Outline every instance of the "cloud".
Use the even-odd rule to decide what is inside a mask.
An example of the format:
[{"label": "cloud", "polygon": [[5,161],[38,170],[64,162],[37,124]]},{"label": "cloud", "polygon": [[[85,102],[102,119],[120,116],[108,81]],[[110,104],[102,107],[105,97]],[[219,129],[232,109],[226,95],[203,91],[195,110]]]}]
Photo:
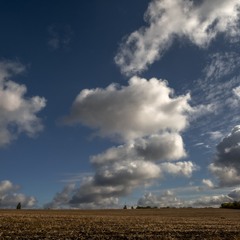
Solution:
[{"label": "cloud", "polygon": [[175,133],[170,133],[166,132],[158,135],[151,135],[147,137],[138,139],[117,147],[113,147],[100,154],[96,155],[91,158],[91,162],[96,165],[106,164],[110,162],[120,161],[128,159],[140,159],[148,161],[166,161],[177,160],[181,158],[186,157],[186,154],[182,138],[179,134]]},{"label": "cloud", "polygon": [[6,180],[3,180],[5,181],[1,181],[0,184],[0,195],[3,195],[10,191],[14,191],[19,189],[19,186],[15,185],[13,185],[10,181]]},{"label": "cloud", "polygon": [[240,102],[237,94],[240,80],[239,74],[240,60],[239,54],[232,52],[218,52],[209,56],[207,66],[203,71],[203,75],[197,80],[189,84],[188,88],[191,89],[191,104],[198,106],[210,106],[208,113],[212,115],[202,118],[190,126],[190,129],[196,129],[203,133],[198,141],[215,148],[216,141],[220,141],[223,136],[229,131],[229,127],[225,126],[227,121],[228,126],[233,126],[239,123],[239,104]]},{"label": "cloud", "polygon": [[203,178],[202,183],[208,187],[209,188],[214,188],[214,183],[209,179],[204,179]]},{"label": "cloud", "polygon": [[236,93],[234,89],[239,86],[239,80],[238,76],[240,63],[240,59],[239,55],[235,52],[219,52],[209,56],[207,66],[203,70],[203,77],[195,82],[194,83],[196,90],[194,90],[196,93],[200,91],[201,97],[204,93],[205,100],[218,105],[218,106],[225,105],[224,103],[228,98],[232,98],[232,91]]},{"label": "cloud", "polygon": [[64,49],[68,49],[73,37],[73,32],[71,26],[67,25],[61,26],[57,26],[54,24],[50,25],[47,30],[49,35],[48,43],[48,46],[53,50]]},{"label": "cloud", "polygon": [[130,159],[123,161],[117,161],[102,165],[97,168],[94,176],[89,178],[86,182],[81,185],[77,192],[70,201],[70,204],[76,206],[80,206],[83,204],[92,204],[95,206],[104,207],[100,204],[105,203],[112,205],[118,202],[118,197],[125,196],[132,192],[135,188],[146,185],[154,179],[161,177],[161,170],[155,163],[139,160]]},{"label": "cloud", "polygon": [[239,100],[240,98],[240,86],[239,86],[233,89],[234,96],[235,95]]},{"label": "cloud", "polygon": [[232,202],[232,198],[229,197],[225,195],[218,195],[214,196],[203,196],[196,200],[190,201],[187,203],[191,206],[196,207],[214,207],[218,208],[220,207],[222,203],[227,202]]},{"label": "cloud", "polygon": [[20,202],[22,207],[25,208],[31,208],[35,206],[37,201],[35,197],[31,196],[27,196],[21,193],[17,193],[16,191],[17,191],[21,188],[17,185],[14,185],[13,183],[8,180],[5,180],[0,182],[0,208],[16,208],[17,204]]},{"label": "cloud", "polygon": [[[131,154],[129,156],[124,154],[119,159],[118,156],[107,151],[102,155],[93,156],[91,161],[95,163],[96,170],[95,174],[87,179],[79,188],[70,201],[70,205],[80,207],[87,204],[90,204],[95,207],[107,207],[101,205],[102,202],[111,204],[116,203],[119,197],[127,196],[129,194],[135,189],[140,187],[152,185],[155,180],[159,180],[164,177],[164,173],[175,176],[190,177],[193,171],[198,168],[191,161],[187,162],[165,163],[157,164],[149,160],[147,161],[139,156],[135,156],[135,160]],[[104,160],[104,155],[111,158]]]},{"label": "cloud", "polygon": [[56,194],[51,202],[44,205],[44,208],[51,208],[55,209],[67,207],[69,206],[68,204],[70,200],[72,195],[73,195],[75,188],[75,184],[69,184],[65,186],[61,192],[56,193]]},{"label": "cloud", "polygon": [[232,89],[232,96],[226,100],[227,103],[230,108],[235,109],[239,107],[240,103],[240,86],[238,86]]},{"label": "cloud", "polygon": [[120,193],[124,192],[124,189],[119,189],[116,187],[101,186],[101,187],[95,185],[90,183],[90,184],[83,185],[79,188],[77,192],[72,198],[69,202],[70,207],[85,209],[101,209],[114,208],[118,207],[119,200],[116,196]]},{"label": "cloud", "polygon": [[172,163],[166,162],[161,164],[160,166],[163,172],[170,174],[174,176],[180,176],[191,177],[193,171],[197,170],[198,168],[195,164],[190,161],[186,161],[184,162],[180,162]]},{"label": "cloud", "polygon": [[182,199],[176,196],[173,191],[167,190],[169,191],[165,191],[163,194],[157,195],[156,195],[152,193],[146,193],[143,197],[139,199],[137,205],[143,206],[160,207],[190,207],[215,207],[219,208],[222,203],[225,202],[232,202],[233,200],[232,198],[227,195],[223,195],[207,196],[198,197],[197,199],[187,200]]},{"label": "cloud", "polygon": [[[199,197],[200,196],[191,198],[193,199],[184,198],[186,197],[181,198],[175,194],[175,191],[169,190],[164,191],[162,194],[157,195],[151,192],[147,193],[142,197],[138,200],[137,205],[141,206],[162,207],[195,207],[199,208],[206,207],[212,207],[219,208],[223,202],[230,202],[239,201],[240,197],[240,192],[239,188],[236,188],[229,193],[227,194],[203,195]],[[184,187],[181,191],[181,189],[182,188],[178,189],[179,193],[184,192]]]},{"label": "cloud", "polygon": [[205,75],[206,79],[217,80],[218,80],[233,73],[240,64],[240,59],[239,55],[235,52],[226,52],[220,53],[218,52],[211,55],[210,56],[209,62],[205,68],[204,68],[203,72]]},{"label": "cloud", "polygon": [[166,81],[153,78],[149,80],[137,77],[132,77],[129,81],[129,86],[118,86],[115,84],[111,84],[106,88],[88,89],[82,90],[73,103],[70,115],[64,118],[64,122],[67,124],[74,124],[79,123],[99,130],[98,134],[105,137],[117,137],[124,141],[127,141],[157,133],[163,131],[169,130],[175,132],[183,131],[188,125],[188,116],[187,112],[192,109],[188,103],[190,99],[190,94],[175,97],[172,89],[168,87]]},{"label": "cloud", "polygon": [[216,147],[217,151],[215,158],[213,163],[209,165],[209,168],[212,173],[218,178],[220,187],[221,186],[234,186],[240,184],[240,167],[239,163],[240,159],[240,125],[236,125],[232,130],[230,134],[229,134],[224,138],[222,140]]},{"label": "cloud", "polygon": [[112,84],[105,88],[89,89],[82,90],[76,98],[71,109],[70,115],[64,118],[63,122],[70,125],[75,124],[82,124],[97,130],[97,134],[103,137],[107,137],[121,143],[120,145],[111,147],[101,153],[90,157],[90,161],[95,169],[95,173],[91,176],[86,177],[79,187],[76,189],[69,202],[70,207],[79,207],[102,208],[117,205],[119,197],[126,196],[131,193],[136,189],[149,186],[169,175],[184,177],[190,177],[193,171],[197,170],[197,166],[190,161],[178,161],[187,156],[181,134],[188,126],[190,117],[194,114],[198,114],[197,110],[189,106],[190,94],[175,96],[173,90],[168,87],[167,81],[153,78],[148,80],[135,76],[130,79],[127,86],[121,86]]},{"label": "cloud", "polygon": [[6,61],[1,61],[0,64],[0,147],[4,145],[8,144],[13,140],[17,138],[20,133],[25,133],[30,136],[32,136],[43,129],[43,126],[40,119],[35,115],[46,106],[46,100],[38,96],[31,97],[25,97],[27,90],[26,86],[13,82],[10,78],[15,75],[23,72],[26,68],[21,64],[16,62]]},{"label": "cloud", "polygon": [[163,171],[168,174],[189,177],[195,169],[195,165],[190,162],[180,162],[174,163],[170,166],[163,165],[165,161],[171,161],[185,157],[186,155],[183,145],[182,138],[177,134],[165,133],[161,135],[156,135],[138,139],[117,147],[113,147],[100,154],[91,157],[91,162],[95,168],[95,174],[91,177],[88,178],[86,182],[82,184],[70,201],[70,205],[79,207],[86,206],[103,208],[102,203],[111,205],[112,206],[117,203],[118,198],[128,195],[135,189],[144,186],[150,186],[154,181],[163,177]]},{"label": "cloud", "polygon": [[168,190],[169,191],[165,191],[163,194],[159,195],[152,194],[151,192],[146,194],[138,200],[137,205],[140,206],[161,207],[181,207],[183,206],[183,202],[174,195],[174,193]]},{"label": "cloud", "polygon": [[230,197],[235,201],[240,201],[240,188],[237,188],[233,190],[227,195]]},{"label": "cloud", "polygon": [[[102,155],[93,156],[91,161],[95,163],[96,171],[92,177],[88,177],[73,196],[69,203],[73,206],[82,206],[88,204],[95,207],[107,207],[101,205],[102,202],[111,204],[116,203],[119,197],[127,196],[129,194],[135,189],[143,186],[147,187],[153,184],[155,180],[160,180],[165,174],[184,177],[190,177],[193,171],[197,169],[196,165],[191,162],[162,163],[158,164],[149,160],[147,161],[139,156],[135,156],[135,160],[131,154],[129,156],[124,154],[119,159],[117,154],[106,153]],[[110,157],[104,161],[103,155]]]},{"label": "cloud", "polygon": [[162,57],[164,53],[172,44],[175,38],[182,38],[187,39],[199,47],[207,47],[216,36],[221,33],[225,33],[230,39],[236,39],[239,34],[239,7],[240,5],[238,0],[226,1],[228,0],[214,0],[210,1],[204,0],[200,3],[195,5],[193,1],[183,0],[153,0],[149,5],[144,17],[149,26],[140,28],[140,29],[132,33],[124,39],[115,58],[116,64],[120,66],[122,73],[129,75],[137,73],[147,69],[151,64]]},{"label": "cloud", "polygon": [[214,141],[214,140],[218,140],[222,138],[223,138],[223,134],[219,131],[210,131],[212,132],[208,132],[208,133],[210,137],[210,139]]}]

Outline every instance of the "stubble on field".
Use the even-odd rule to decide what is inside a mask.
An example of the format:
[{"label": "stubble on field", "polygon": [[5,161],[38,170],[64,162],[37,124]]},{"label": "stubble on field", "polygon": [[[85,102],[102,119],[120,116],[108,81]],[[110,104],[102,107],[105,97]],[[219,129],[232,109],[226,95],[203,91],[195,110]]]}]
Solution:
[{"label": "stubble on field", "polygon": [[216,240],[225,239],[240,239],[240,211],[236,210],[222,209],[153,209],[149,210],[57,210],[0,210],[0,239],[165,239],[169,240],[180,239],[212,239]]}]

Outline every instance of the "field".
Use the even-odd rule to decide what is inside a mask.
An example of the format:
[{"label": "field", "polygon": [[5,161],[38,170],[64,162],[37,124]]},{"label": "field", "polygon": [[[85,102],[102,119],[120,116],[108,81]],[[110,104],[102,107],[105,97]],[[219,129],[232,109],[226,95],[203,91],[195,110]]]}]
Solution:
[{"label": "field", "polygon": [[82,210],[0,210],[0,239],[94,239],[182,239],[225,239],[229,240],[240,239],[240,210],[222,209],[144,209],[142,210],[90,210],[92,211]]}]

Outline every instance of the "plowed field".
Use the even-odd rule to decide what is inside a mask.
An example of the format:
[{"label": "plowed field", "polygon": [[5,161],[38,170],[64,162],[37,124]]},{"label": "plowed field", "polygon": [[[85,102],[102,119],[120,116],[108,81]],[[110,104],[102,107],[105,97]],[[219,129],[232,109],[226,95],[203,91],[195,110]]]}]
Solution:
[{"label": "plowed field", "polygon": [[197,239],[201,240],[208,239],[214,240],[224,239],[229,240],[240,239],[240,210],[220,209],[153,209],[151,210],[90,210],[92,211],[82,210],[0,210],[0,239],[67,239],[170,239]]}]

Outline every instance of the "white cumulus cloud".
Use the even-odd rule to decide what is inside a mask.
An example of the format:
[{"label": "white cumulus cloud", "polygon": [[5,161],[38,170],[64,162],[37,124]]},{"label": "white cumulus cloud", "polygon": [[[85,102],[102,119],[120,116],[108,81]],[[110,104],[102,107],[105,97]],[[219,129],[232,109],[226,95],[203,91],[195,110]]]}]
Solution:
[{"label": "white cumulus cloud", "polygon": [[25,97],[27,90],[26,86],[17,83],[11,80],[11,77],[24,71],[25,69],[23,65],[19,63],[8,61],[1,61],[0,64],[0,146],[8,144],[13,140],[17,138],[20,133],[25,133],[30,136],[31,136],[42,130],[43,126],[40,119],[35,115],[46,106],[46,101],[44,98],[37,96],[31,97]]},{"label": "white cumulus cloud", "polygon": [[197,170],[198,168],[193,162],[189,161],[185,161],[183,162],[178,162],[174,163],[166,162],[161,164],[160,166],[163,172],[176,176],[180,176],[191,177],[193,171]]},{"label": "white cumulus cloud", "polygon": [[158,135],[151,135],[145,138],[141,138],[119,146],[110,148],[104,152],[100,154],[91,157],[91,162],[96,165],[117,161],[120,161],[128,159],[140,159],[148,161],[166,161],[177,160],[184,157],[187,155],[185,151],[183,142],[182,138],[179,134],[175,133],[170,133],[166,132]]},{"label": "white cumulus cloud", "polygon": [[114,136],[126,141],[158,133],[159,132],[169,130],[177,132],[185,129],[188,125],[188,116],[187,112],[191,110],[191,108],[188,102],[190,99],[190,95],[186,95],[175,97],[172,89],[168,87],[166,81],[153,78],[148,80],[142,78],[136,77],[131,78],[128,86],[118,86],[115,84],[111,84],[106,88],[88,89],[82,90],[73,103],[70,115],[64,119],[65,123],[69,124],[80,123],[90,127],[98,129],[101,136]]},{"label": "white cumulus cloud", "polygon": [[167,81],[154,78],[148,80],[134,76],[129,81],[128,86],[121,86],[112,84],[105,88],[89,89],[85,89],[80,92],[73,103],[69,116],[64,118],[64,124],[81,124],[92,128],[98,130],[98,135],[112,139],[122,143],[121,145],[111,147],[103,152],[90,157],[90,161],[95,169],[95,173],[83,181],[80,186],[75,189],[69,201],[69,206],[74,207],[98,207],[115,206],[119,198],[127,195],[131,193],[136,189],[154,184],[156,180],[160,180],[167,176],[171,175],[181,177],[190,177],[197,167],[192,161],[178,161],[187,156],[181,134],[188,126],[192,114],[197,114],[197,110],[189,106],[190,94],[175,96],[173,89],[168,87]]}]

